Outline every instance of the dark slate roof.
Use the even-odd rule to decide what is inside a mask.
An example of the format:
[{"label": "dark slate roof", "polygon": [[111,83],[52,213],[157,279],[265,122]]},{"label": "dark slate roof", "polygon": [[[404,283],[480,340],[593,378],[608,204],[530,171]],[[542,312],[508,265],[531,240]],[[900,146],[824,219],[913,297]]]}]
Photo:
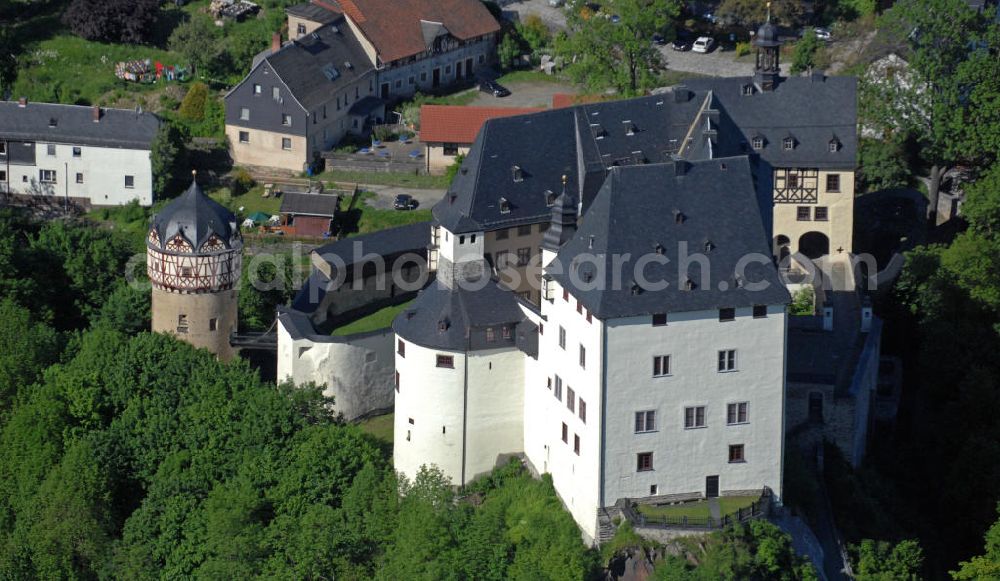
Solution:
[{"label": "dark slate roof", "polygon": [[[265,57],[257,66],[267,62],[292,93],[296,99],[308,112],[330,100],[334,93],[373,70],[373,65],[361,45],[341,17],[332,25],[323,26],[313,33],[284,44],[279,50]],[[333,81],[328,77],[335,75]],[[351,63],[350,68],[344,63]],[[243,80],[249,79],[252,73]]]},{"label": "dark slate roof", "polygon": [[292,301],[291,306],[295,311],[310,315],[314,314],[322,303],[328,291],[333,289],[331,281],[324,272],[316,268],[312,268],[310,276],[306,280]]},{"label": "dark slate roof", "polygon": [[329,8],[313,2],[307,2],[295,5],[286,8],[285,12],[290,15],[299,17],[309,21],[323,24],[327,24],[336,21],[341,17],[341,13],[336,11],[331,10],[332,4]]},{"label": "dark slate roof", "polygon": [[147,239],[147,245],[158,250],[164,249],[169,241],[179,234],[191,244],[196,251],[215,234],[229,249],[238,244],[242,244],[236,216],[226,208],[205,195],[197,181],[193,180],[188,190],[163,208],[159,213],[153,216],[150,228],[156,230],[160,243],[159,248]]},{"label": "dark slate roof", "polygon": [[339,196],[335,194],[312,193],[306,192],[285,192],[283,194],[279,212],[283,214],[306,215],[333,217],[337,210]]},{"label": "dark slate roof", "polygon": [[[782,78],[773,91],[756,91],[751,95],[744,95],[742,88],[752,82],[751,77],[733,78],[689,79],[686,84],[696,90],[712,90],[713,107],[730,120],[739,133],[735,135],[720,135],[720,146],[729,154],[752,151],[742,144],[750,144],[754,135],[761,135],[765,141],[764,149],[755,152],[774,167],[855,168],[857,152],[857,80],[853,77],[829,77],[818,73],[809,77]],[[796,146],[790,151],[783,148],[783,138],[791,136]],[[829,151],[829,143],[834,138],[841,144],[836,152]]]},{"label": "dark slate roof", "polygon": [[424,254],[431,241],[431,222],[426,221],[387,229],[374,232],[345,238],[316,248],[313,253],[317,254],[332,266],[338,263],[348,266],[354,265],[356,256],[362,257],[373,254],[383,257],[395,256],[410,252]]},{"label": "dark slate roof", "polygon": [[[452,233],[489,230],[546,220],[551,214],[546,202],[548,192],[562,193],[562,177],[566,176],[566,187],[586,209],[611,167],[668,160],[680,148],[688,129],[708,95],[703,91],[682,102],[674,102],[670,95],[658,95],[629,100],[596,103],[486,121],[447,194],[433,209],[435,218]],[[501,197],[509,203],[510,213],[501,213]],[[521,169],[519,182],[514,176],[514,166]]]},{"label": "dark slate roof", "polygon": [[[746,156],[693,162],[676,162],[684,175],[676,175],[675,164],[661,164],[613,169],[584,219],[575,237],[562,248],[547,272],[599,318],[606,319],[655,313],[706,310],[715,308],[788,303],[789,296],[773,263],[757,200],[750,166]],[[633,267],[641,257],[655,254],[659,244],[668,265],[648,264],[643,273],[649,283],[668,282],[666,289],[641,288],[633,276]],[[687,273],[677,273],[683,255],[702,253],[709,259],[708,285],[703,287],[700,269],[696,262]],[[745,268],[742,286],[735,278],[739,259],[756,252],[765,263],[754,263]],[[614,279],[613,257],[627,255],[620,281]],[[751,291],[748,284],[766,281],[765,290]],[[692,290],[685,288],[688,276],[697,284]],[[681,252],[680,244],[687,244],[687,251]]]},{"label": "dark slate roof", "polygon": [[[421,292],[408,309],[398,315],[393,322],[393,330],[404,339],[427,348],[437,348],[455,351],[463,351],[490,348],[514,347],[517,328],[513,329],[512,337],[506,341],[501,340],[500,327],[504,325],[515,326],[526,319],[514,293],[498,285],[495,281],[487,280],[480,283],[485,285],[480,289],[450,288],[439,281],[435,281]],[[495,342],[486,343],[483,338],[484,329],[495,327]]]},{"label": "dark slate roof", "polygon": [[131,110],[101,108],[100,122],[93,121],[93,106],[83,106],[28,102],[24,108],[16,102],[0,101],[0,139],[23,141],[38,141],[117,148],[144,149],[148,151],[159,127],[159,119],[151,113],[141,113]]}]

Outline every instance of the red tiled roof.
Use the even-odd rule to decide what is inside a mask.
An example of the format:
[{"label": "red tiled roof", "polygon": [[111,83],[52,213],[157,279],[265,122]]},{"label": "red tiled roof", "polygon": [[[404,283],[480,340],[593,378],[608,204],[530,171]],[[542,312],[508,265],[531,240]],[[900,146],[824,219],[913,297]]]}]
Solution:
[{"label": "red tiled roof", "polygon": [[358,25],[366,37],[375,47],[382,61],[386,63],[423,52],[427,49],[421,25],[421,20],[442,24],[453,37],[464,40],[498,32],[501,28],[481,0],[337,0],[344,13]]},{"label": "red tiled roof", "polygon": [[488,119],[533,113],[544,110],[540,108],[517,108],[423,105],[420,114],[420,140],[425,143],[441,143],[472,144],[482,126]]}]

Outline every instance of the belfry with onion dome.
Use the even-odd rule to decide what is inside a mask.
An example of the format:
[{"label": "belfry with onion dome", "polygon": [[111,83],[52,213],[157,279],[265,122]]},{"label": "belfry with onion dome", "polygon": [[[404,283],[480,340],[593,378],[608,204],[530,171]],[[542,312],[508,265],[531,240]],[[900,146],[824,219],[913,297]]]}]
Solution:
[{"label": "belfry with onion dome", "polygon": [[206,348],[222,360],[232,359],[234,351],[230,344],[230,336],[237,328],[237,307],[243,243],[236,215],[204,194],[195,177],[188,190],[153,217],[147,237],[147,271],[152,287],[152,331],[172,334],[197,347]]}]

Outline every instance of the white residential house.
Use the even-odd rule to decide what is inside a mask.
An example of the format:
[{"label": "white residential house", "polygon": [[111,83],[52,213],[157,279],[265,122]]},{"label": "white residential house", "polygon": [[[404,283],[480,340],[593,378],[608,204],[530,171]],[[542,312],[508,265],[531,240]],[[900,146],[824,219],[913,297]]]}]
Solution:
[{"label": "white residential house", "polygon": [[22,98],[19,102],[0,102],[0,191],[18,196],[43,197],[75,203],[85,207],[122,205],[137,200],[140,205],[151,206],[154,198],[151,158],[151,145],[159,126],[159,120],[152,114],[138,111],[43,103],[31,103]]}]

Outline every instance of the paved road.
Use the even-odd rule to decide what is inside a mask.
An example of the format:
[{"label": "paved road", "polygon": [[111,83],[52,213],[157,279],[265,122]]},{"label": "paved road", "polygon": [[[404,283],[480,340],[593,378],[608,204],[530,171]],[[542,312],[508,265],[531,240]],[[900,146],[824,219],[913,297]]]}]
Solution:
[{"label": "paved road", "polygon": [[554,32],[566,29],[566,16],[564,11],[565,7],[553,7],[549,5],[548,0],[515,0],[513,1],[501,1],[499,3],[503,10],[517,13],[518,17],[522,21],[529,15],[536,15]]},{"label": "paved road", "polygon": [[[691,51],[676,51],[667,45],[659,48],[664,63],[667,68],[676,71],[694,73],[709,76],[726,77],[749,76],[753,73],[754,63],[752,56],[747,56],[737,60],[734,51],[722,51],[717,48],[710,53],[704,54]],[[787,67],[784,63],[781,67],[783,73],[787,73]]]},{"label": "paved road", "polygon": [[359,189],[373,192],[377,194],[376,198],[369,201],[369,205],[376,208],[385,209],[392,208],[395,197],[400,194],[410,194],[419,204],[418,209],[429,209],[443,197],[446,190],[442,189],[416,189],[405,187],[368,184],[360,184]]}]

